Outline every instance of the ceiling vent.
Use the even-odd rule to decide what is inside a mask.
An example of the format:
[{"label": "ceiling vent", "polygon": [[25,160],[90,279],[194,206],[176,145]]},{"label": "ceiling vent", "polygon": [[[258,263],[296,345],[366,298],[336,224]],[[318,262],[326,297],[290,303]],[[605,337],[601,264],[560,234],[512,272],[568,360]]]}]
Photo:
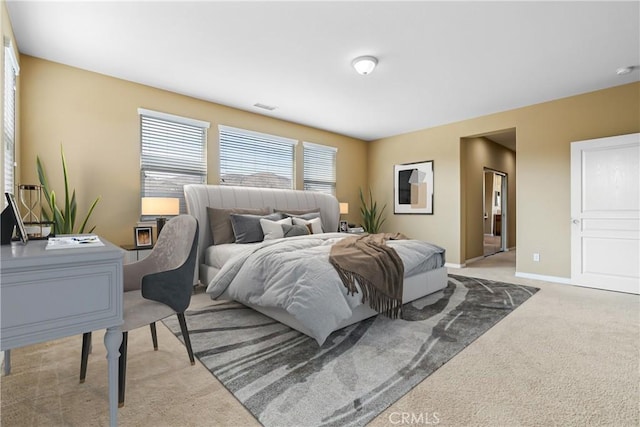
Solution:
[{"label": "ceiling vent", "polygon": [[271,111],[275,110],[278,107],[259,103],[255,103],[254,106],[255,107]]}]

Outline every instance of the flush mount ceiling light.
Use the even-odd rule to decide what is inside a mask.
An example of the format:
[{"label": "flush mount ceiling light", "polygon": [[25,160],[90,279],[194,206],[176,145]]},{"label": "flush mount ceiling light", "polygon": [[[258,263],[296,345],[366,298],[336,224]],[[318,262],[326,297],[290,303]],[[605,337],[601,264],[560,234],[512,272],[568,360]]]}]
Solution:
[{"label": "flush mount ceiling light", "polygon": [[355,58],[352,62],[352,65],[359,74],[364,75],[370,74],[376,66],[378,62],[377,58],[370,56],[363,56]]}]

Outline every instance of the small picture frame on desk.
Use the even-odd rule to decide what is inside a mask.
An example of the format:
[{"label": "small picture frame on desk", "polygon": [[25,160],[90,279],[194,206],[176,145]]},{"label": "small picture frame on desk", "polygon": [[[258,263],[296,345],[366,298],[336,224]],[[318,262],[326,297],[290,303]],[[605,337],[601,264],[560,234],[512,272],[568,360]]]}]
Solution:
[{"label": "small picture frame on desk", "polygon": [[5,192],[5,195],[8,205],[2,212],[2,244],[10,244],[11,242],[13,232],[15,226],[16,237],[24,244],[26,244],[28,240],[28,236],[13,193]]},{"label": "small picture frame on desk", "polygon": [[134,240],[136,248],[149,248],[153,247],[153,240],[152,227],[148,226],[135,226],[134,229]]},{"label": "small picture frame on desk", "polygon": [[342,232],[348,232],[349,228],[348,226],[348,222],[346,221],[341,220],[339,223],[339,231]]}]

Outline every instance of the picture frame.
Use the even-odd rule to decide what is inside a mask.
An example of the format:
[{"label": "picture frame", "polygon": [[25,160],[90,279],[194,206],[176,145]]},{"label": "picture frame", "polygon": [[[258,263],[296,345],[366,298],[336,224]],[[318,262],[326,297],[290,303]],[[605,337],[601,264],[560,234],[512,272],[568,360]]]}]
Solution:
[{"label": "picture frame", "polygon": [[135,226],[134,229],[134,240],[136,248],[149,248],[153,247],[153,235],[151,226]]},{"label": "picture frame", "polygon": [[20,214],[15,198],[14,194],[5,191],[5,197],[8,203],[7,210],[12,218],[7,217],[6,218],[3,211],[3,222],[6,222],[5,227],[8,225],[8,241],[10,242],[11,237],[10,235],[13,230],[13,226],[15,225],[15,230],[17,238],[25,245],[28,241],[28,235],[25,228],[24,223]]},{"label": "picture frame", "polygon": [[431,215],[434,211],[434,160],[394,165],[394,214],[424,214]]},{"label": "picture frame", "polygon": [[344,220],[340,220],[339,223],[339,231],[342,232],[348,232],[349,230],[348,222]]}]

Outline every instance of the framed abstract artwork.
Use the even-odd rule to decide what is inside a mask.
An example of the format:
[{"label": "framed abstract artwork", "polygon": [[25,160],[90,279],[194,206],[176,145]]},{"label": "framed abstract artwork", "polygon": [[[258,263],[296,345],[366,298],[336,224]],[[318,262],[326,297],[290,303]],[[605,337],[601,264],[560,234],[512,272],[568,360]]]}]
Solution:
[{"label": "framed abstract artwork", "polygon": [[134,228],[134,234],[135,244],[136,248],[145,248],[145,247],[149,248],[153,247],[153,240],[152,227],[148,226],[139,226]]},{"label": "framed abstract artwork", "polygon": [[394,168],[394,214],[433,214],[434,190],[434,161],[419,162],[395,165]]}]

